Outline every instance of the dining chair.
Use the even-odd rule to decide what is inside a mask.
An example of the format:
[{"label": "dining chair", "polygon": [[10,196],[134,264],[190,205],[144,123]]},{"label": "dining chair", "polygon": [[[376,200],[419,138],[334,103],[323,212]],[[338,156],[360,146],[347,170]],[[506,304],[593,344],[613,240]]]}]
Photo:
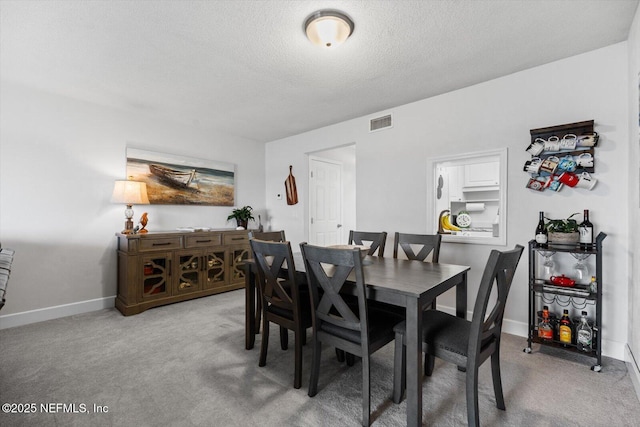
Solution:
[{"label": "dining chair", "polygon": [[367,255],[373,256],[376,251],[378,252],[377,256],[383,257],[386,243],[387,233],[385,232],[367,232],[350,230],[348,244],[365,245],[370,247]]},{"label": "dining chair", "polygon": [[[253,238],[265,241],[284,242],[286,241],[285,230],[279,231],[270,231],[266,232],[254,231],[249,231],[248,235],[250,239]],[[261,315],[262,310],[261,297],[256,298],[256,302],[255,328],[257,334],[260,331]],[[286,328],[282,327],[280,328],[281,344],[283,350],[286,350],[288,346],[288,333]]]},{"label": "dining chair", "polygon": [[[396,232],[394,238],[394,250],[393,257],[398,258],[398,250],[399,246],[409,260],[414,260],[423,261],[431,254],[431,262],[438,262],[442,236],[439,234],[432,235],[424,234],[412,234]],[[417,254],[415,253],[414,248],[418,250]]]},{"label": "dining chair", "polygon": [[265,231],[261,232],[257,231],[249,231],[249,238],[254,238],[260,240],[266,241],[281,242],[286,242],[285,233],[284,229],[279,231]]},{"label": "dining chair", "polygon": [[[311,375],[308,393],[310,397],[317,395],[320,366],[321,347],[323,343],[340,349],[362,358],[362,424],[367,427],[370,423],[370,355],[394,339],[393,326],[401,319],[390,313],[378,312],[369,309],[366,295],[364,274],[361,251],[357,249],[342,249],[313,246],[303,242],[300,246],[302,251],[313,308],[312,315],[313,342]],[[358,304],[353,305],[341,292],[351,290],[354,285]],[[353,271],[352,279],[347,279]],[[319,291],[323,291],[321,297]]]},{"label": "dining chair", "polygon": [[[262,304],[262,338],[259,364],[260,368],[266,365],[269,336],[269,323],[273,322],[286,330],[293,330],[295,339],[295,349],[294,388],[301,388],[302,362],[302,347],[305,341],[306,329],[311,327],[311,307],[309,295],[306,286],[302,286],[296,281],[294,260],[289,242],[272,242],[259,240],[252,238],[250,243],[254,258],[258,269],[257,276]],[[281,272],[286,263],[286,276],[282,279]]]},{"label": "dining chair", "polygon": [[[492,250],[485,267],[480,283],[471,321],[437,310],[424,310],[423,315],[423,349],[430,358],[437,357],[465,368],[466,374],[466,394],[468,426],[479,426],[478,393],[478,367],[491,356],[491,366],[496,405],[500,410],[505,410],[499,360],[501,329],[507,298],[517,266],[524,248],[517,244],[513,250],[503,252]],[[393,402],[397,403],[401,402],[406,384],[405,368],[406,360],[406,323],[402,322],[395,327],[394,384]],[[495,300],[489,315],[486,314],[491,300]],[[429,377],[432,373],[429,368],[425,373]],[[495,289],[495,298],[489,298]]]},{"label": "dining chair", "polygon": [[[428,235],[430,234],[413,234],[396,232],[394,236],[394,248],[393,257],[397,259],[399,254],[400,247],[408,260],[413,260],[423,262],[431,254],[430,262],[439,263],[439,255],[442,237],[440,234]],[[424,370],[433,369],[433,358],[428,358],[425,353]],[[431,302],[429,309],[436,309],[436,297]],[[430,367],[427,366],[428,363],[432,363]]]}]

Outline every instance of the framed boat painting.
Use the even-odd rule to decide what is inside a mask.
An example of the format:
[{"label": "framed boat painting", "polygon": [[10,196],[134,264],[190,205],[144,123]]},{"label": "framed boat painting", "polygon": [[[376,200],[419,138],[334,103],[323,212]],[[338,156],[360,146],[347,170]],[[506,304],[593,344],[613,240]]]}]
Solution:
[{"label": "framed boat painting", "polygon": [[126,153],[127,159],[126,174],[130,179],[146,183],[149,200],[151,204],[167,204],[221,206],[234,206],[235,186],[235,164],[228,163],[211,160],[160,153],[127,147]]}]

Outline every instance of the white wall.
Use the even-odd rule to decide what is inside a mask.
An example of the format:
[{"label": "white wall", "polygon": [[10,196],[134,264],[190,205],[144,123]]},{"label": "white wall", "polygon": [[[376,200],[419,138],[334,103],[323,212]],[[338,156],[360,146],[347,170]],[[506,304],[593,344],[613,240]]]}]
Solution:
[{"label": "white wall", "polygon": [[628,91],[629,97],[629,173],[630,191],[628,196],[629,206],[628,204],[629,217],[628,228],[631,239],[629,256],[630,270],[627,283],[629,290],[628,317],[629,325],[627,357],[628,366],[636,388],[637,393],[640,399],[640,302],[640,260],[640,227],[638,227],[638,218],[640,218],[640,156],[638,146],[640,140],[639,109],[640,95],[639,91],[640,79],[640,9],[638,7],[628,39],[629,73]]},{"label": "white wall", "polygon": [[[124,206],[109,203],[115,179],[125,179],[125,146],[236,163],[236,205],[250,204],[259,211],[264,209],[264,145],[189,127],[151,120],[145,116],[125,113],[2,81],[0,114],[0,240],[3,246],[13,248],[16,252],[5,305],[0,316],[0,328],[22,323],[14,314],[71,304],[70,312],[84,310],[75,303],[98,302],[85,308],[112,304],[116,291],[116,240],[114,234],[124,227]],[[168,230],[180,226],[236,227],[225,221],[231,207],[172,206],[134,206],[136,221],[145,210],[149,213],[149,231]],[[37,320],[66,312],[54,311],[26,317]]]},{"label": "white wall", "polygon": [[[392,236],[395,231],[420,233],[427,231],[426,216],[427,186],[433,189],[433,183],[427,183],[426,168],[427,158],[505,147],[509,148],[508,195],[508,247],[527,243],[533,236],[539,210],[553,217],[563,217],[589,208],[595,228],[609,234],[604,243],[603,352],[607,355],[622,359],[627,338],[627,288],[629,242],[627,229],[628,163],[625,158],[628,148],[627,46],[626,42],[393,109],[394,128],[376,133],[368,133],[368,119],[388,113],[382,112],[269,143],[266,150],[267,192],[280,187],[284,172],[290,163],[299,171],[298,189],[307,187],[305,153],[355,142],[357,170],[357,229],[385,230]],[[529,129],[594,119],[601,139],[596,151],[597,162],[595,175],[600,181],[593,191],[566,189],[558,193],[538,193],[524,188],[528,177],[521,169],[529,155],[524,151],[530,141]],[[468,307],[472,307],[481,273],[491,246],[443,244],[440,261],[471,265]],[[518,270],[507,308],[505,331],[526,335],[528,298],[527,293],[527,258],[525,254]],[[267,198],[267,206],[273,221],[285,228],[291,242],[306,240],[306,194],[300,194],[301,202],[296,210]],[[450,293],[439,299],[440,304],[454,307],[454,294]]]}]

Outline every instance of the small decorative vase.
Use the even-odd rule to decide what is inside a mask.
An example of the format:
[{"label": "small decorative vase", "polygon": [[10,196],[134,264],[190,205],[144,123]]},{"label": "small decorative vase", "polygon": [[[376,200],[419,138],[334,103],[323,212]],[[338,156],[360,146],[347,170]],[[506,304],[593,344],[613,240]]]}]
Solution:
[{"label": "small decorative vase", "polygon": [[577,243],[579,240],[579,233],[577,232],[568,233],[554,232],[548,232],[548,239],[550,242],[564,244],[568,244]]},{"label": "small decorative vase", "polygon": [[241,228],[247,230],[248,220],[237,219],[237,226],[239,227],[243,227]]}]

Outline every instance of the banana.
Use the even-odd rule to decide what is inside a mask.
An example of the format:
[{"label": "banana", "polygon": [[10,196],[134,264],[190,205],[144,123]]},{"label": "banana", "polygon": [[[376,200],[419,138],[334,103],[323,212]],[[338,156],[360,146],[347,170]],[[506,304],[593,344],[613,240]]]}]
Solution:
[{"label": "banana", "polygon": [[461,231],[461,228],[458,227],[450,223],[450,215],[443,215],[442,219],[443,227],[444,229],[454,231]]},{"label": "banana", "polygon": [[447,230],[456,231],[461,231],[462,229],[452,224],[450,219],[448,219],[452,217],[450,215],[446,215],[443,217],[444,223],[444,225]]}]

